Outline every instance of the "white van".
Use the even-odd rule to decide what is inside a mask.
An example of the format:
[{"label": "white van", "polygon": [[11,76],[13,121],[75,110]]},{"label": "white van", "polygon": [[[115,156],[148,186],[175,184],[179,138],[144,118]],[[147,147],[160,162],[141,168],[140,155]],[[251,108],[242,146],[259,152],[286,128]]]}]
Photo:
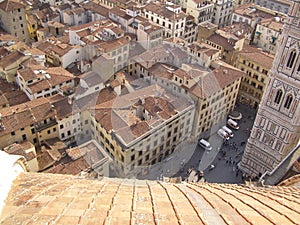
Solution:
[{"label": "white van", "polygon": [[231,137],[233,137],[233,133],[228,127],[224,126],[221,128],[227,133],[229,133],[227,134]]},{"label": "white van", "polygon": [[211,147],[210,143],[203,139],[199,140],[198,144],[203,148],[210,151],[212,149],[212,145]]},{"label": "white van", "polygon": [[217,133],[219,136],[226,140],[229,140],[229,136],[226,131],[222,130],[224,129],[219,129]]},{"label": "white van", "polygon": [[238,123],[231,119],[228,119],[227,124],[228,125],[234,129],[238,130],[239,128],[238,124],[236,124]]}]

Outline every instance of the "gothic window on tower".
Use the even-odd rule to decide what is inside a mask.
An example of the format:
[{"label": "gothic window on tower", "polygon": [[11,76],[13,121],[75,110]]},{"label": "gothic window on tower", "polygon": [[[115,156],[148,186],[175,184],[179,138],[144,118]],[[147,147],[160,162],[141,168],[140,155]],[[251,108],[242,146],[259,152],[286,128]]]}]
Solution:
[{"label": "gothic window on tower", "polygon": [[259,140],[261,136],[261,131],[259,130],[257,130],[256,136],[257,137],[255,138]]},{"label": "gothic window on tower", "polygon": [[300,64],[299,62],[298,67],[296,72],[299,74],[300,74]]},{"label": "gothic window on tower", "polygon": [[293,100],[293,96],[290,94],[288,95],[287,96],[284,104],[284,108],[289,109],[290,109],[291,104]]},{"label": "gothic window on tower", "polygon": [[289,56],[286,66],[288,68],[292,68],[294,64],[296,58],[296,54],[297,54],[295,49],[293,50],[292,50]]},{"label": "gothic window on tower", "polygon": [[279,104],[281,100],[283,94],[282,90],[278,90],[275,97],[274,102],[277,104]]}]

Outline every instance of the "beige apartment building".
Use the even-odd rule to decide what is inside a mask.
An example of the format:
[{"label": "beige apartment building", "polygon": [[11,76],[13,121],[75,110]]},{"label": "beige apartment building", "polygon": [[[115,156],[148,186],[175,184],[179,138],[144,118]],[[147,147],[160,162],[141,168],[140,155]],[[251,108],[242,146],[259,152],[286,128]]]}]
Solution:
[{"label": "beige apartment building", "polygon": [[15,50],[17,51],[12,51],[9,53],[4,57],[0,59],[0,77],[10,83],[14,83],[16,82],[16,78],[15,77],[17,73],[17,71],[23,62],[30,58],[30,55],[29,55],[19,50]]},{"label": "beige apartment building", "polygon": [[5,0],[1,2],[0,3],[0,27],[10,34],[16,37],[17,39],[26,43],[28,43],[30,39],[30,37],[27,26],[26,13],[26,6],[23,2],[16,0]]},{"label": "beige apartment building", "polygon": [[199,137],[204,132],[209,131],[212,126],[217,124],[229,114],[234,108],[236,101],[241,78],[243,73],[239,70],[227,64],[214,62],[212,65],[213,70],[207,70],[202,67],[189,64],[185,64],[180,68],[176,68],[162,64],[155,65],[151,68],[149,68],[150,73],[149,76],[153,76],[154,81],[167,88],[168,88],[181,95],[186,95],[193,100],[195,107],[195,112],[192,135],[195,138]]},{"label": "beige apartment building", "polygon": [[152,22],[164,28],[164,37],[183,37],[184,35],[186,22],[187,14],[184,13],[179,5],[174,4],[170,2],[165,4],[157,2],[151,2],[144,7],[142,12],[145,18],[146,17],[151,22]]},{"label": "beige apartment building", "polygon": [[211,17],[212,19],[214,5],[212,1],[202,0],[185,0],[183,1],[181,0],[181,5],[185,6],[182,8],[186,8],[186,12],[188,15],[192,15],[194,17],[194,21],[196,24],[201,23],[207,21],[211,21]]},{"label": "beige apartment building", "polygon": [[3,148],[13,143],[19,143],[28,140],[36,146],[40,145],[45,140],[53,138],[58,137],[58,132],[56,118],[56,112],[51,105],[49,101],[45,98],[41,98],[7,108],[0,109],[0,148]]},{"label": "beige apartment building", "polygon": [[[157,47],[131,59],[128,69],[128,74],[136,78],[141,78],[145,80],[149,83],[155,83],[170,91],[176,95],[181,95],[193,100],[196,107],[193,128],[193,137],[196,138],[226,117],[234,108],[237,97],[241,79],[244,73],[238,69],[217,59],[220,51],[210,46],[193,44],[188,47],[175,47],[178,45],[169,40],[169,42]],[[176,42],[175,37],[173,42]],[[166,54],[168,52],[173,54]]]},{"label": "beige apartment building", "polygon": [[204,131],[209,131],[211,127],[219,122],[227,116],[234,108],[238,93],[240,83],[243,72],[223,62],[214,61],[211,65],[211,69],[205,68],[194,64],[184,64],[179,68],[169,64],[163,63],[155,63],[148,68],[145,68],[145,64],[135,62],[130,65],[130,73],[135,77],[143,78],[149,83],[156,83],[161,86],[170,91],[175,95],[183,96],[193,101],[195,105],[195,115],[193,125],[192,137],[195,138],[199,137]]},{"label": "beige apartment building", "polygon": [[25,68],[21,69],[17,71],[16,81],[20,89],[27,95],[30,100],[35,99],[42,97],[47,97],[52,96],[60,92],[63,95],[67,95],[73,93],[73,89],[75,85],[75,76],[63,68],[61,67],[52,67],[48,68],[40,65],[32,65]]},{"label": "beige apartment building", "polygon": [[161,161],[167,157],[176,150],[176,146],[180,145],[181,142],[188,139],[191,135],[194,112],[194,104],[184,98],[174,96],[158,85],[151,85],[131,93],[119,96],[115,99],[95,106],[89,113],[89,119],[88,121],[92,138],[96,140],[110,155],[113,158],[117,175],[123,177],[127,177],[143,175],[148,173],[149,166]]},{"label": "beige apartment building", "polygon": [[268,51],[274,54],[275,54],[279,40],[279,35],[280,37],[282,31],[283,23],[284,18],[280,17],[275,17],[273,18],[269,18],[261,20],[256,26],[255,33],[253,37],[253,41],[252,43],[258,47],[264,49],[262,50]]},{"label": "beige apartment building", "polygon": [[274,59],[274,55],[263,51],[253,46],[245,45],[242,51],[238,52],[235,59],[234,65],[242,71],[244,72],[240,87],[238,98],[239,101],[248,105],[256,109],[257,109],[259,105],[266,86],[270,70]]},{"label": "beige apartment building", "polygon": [[231,33],[231,31],[221,30],[220,29],[205,39],[205,43],[221,51],[221,56],[223,61],[227,63],[232,65],[233,61],[234,54],[239,51],[242,50],[245,40],[245,36],[244,35],[240,35],[237,33]]},{"label": "beige apartment building", "polygon": [[211,2],[214,4],[212,17],[211,22],[215,24],[220,28],[220,27],[224,27],[230,24],[231,18],[232,13],[234,5],[234,0],[212,0]]}]

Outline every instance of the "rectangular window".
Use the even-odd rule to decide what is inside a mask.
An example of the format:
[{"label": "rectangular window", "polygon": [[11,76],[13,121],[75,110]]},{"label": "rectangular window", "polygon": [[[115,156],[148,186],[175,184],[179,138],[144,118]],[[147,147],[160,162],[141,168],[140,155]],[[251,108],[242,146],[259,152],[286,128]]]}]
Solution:
[{"label": "rectangular window", "polygon": [[139,167],[142,163],[142,159],[141,158],[138,162]]},{"label": "rectangular window", "polygon": [[171,131],[169,131],[168,134],[168,139],[171,135]]}]

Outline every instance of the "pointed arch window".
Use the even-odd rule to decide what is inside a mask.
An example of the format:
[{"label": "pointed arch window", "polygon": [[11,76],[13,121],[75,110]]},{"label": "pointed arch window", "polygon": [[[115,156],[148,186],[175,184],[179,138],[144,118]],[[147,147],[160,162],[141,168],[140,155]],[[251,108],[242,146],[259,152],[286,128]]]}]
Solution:
[{"label": "pointed arch window", "polygon": [[293,100],[293,97],[290,93],[286,98],[286,100],[284,104],[284,107],[287,109],[289,109]]},{"label": "pointed arch window", "polygon": [[295,49],[291,52],[286,65],[288,68],[292,68],[296,58],[296,54],[297,54]]},{"label": "pointed arch window", "polygon": [[276,96],[274,101],[276,104],[280,104],[279,103],[281,100],[283,94],[282,90],[278,90],[276,94]]}]

